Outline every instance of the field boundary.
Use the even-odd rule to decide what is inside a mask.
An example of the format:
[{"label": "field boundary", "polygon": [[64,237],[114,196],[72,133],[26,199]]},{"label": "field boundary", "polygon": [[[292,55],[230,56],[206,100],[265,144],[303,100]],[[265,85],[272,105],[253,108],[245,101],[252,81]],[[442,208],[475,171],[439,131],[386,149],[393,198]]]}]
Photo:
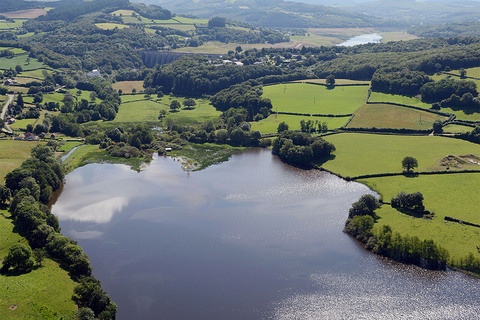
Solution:
[{"label": "field boundary", "polygon": [[413,177],[424,175],[440,175],[455,174],[476,173],[480,173],[480,169],[475,169],[473,170],[441,171],[423,171],[408,173],[403,172],[391,173],[385,173],[373,174],[361,175],[352,177],[348,177],[349,179],[347,180],[356,181],[354,180],[364,179],[384,177],[398,176]]},{"label": "field boundary", "polygon": [[339,115],[333,114],[312,114],[288,112],[284,112],[278,111],[271,114],[278,114],[291,115],[298,116],[325,117],[350,117],[354,114],[343,114]]}]

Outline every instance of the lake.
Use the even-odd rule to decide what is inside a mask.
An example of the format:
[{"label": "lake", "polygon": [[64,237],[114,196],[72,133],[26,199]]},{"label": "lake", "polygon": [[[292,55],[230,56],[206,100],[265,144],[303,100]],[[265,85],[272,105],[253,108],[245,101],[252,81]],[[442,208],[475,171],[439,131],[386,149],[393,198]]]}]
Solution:
[{"label": "lake", "polygon": [[370,43],[380,43],[383,37],[378,33],[372,33],[370,34],[365,34],[353,37],[344,42],[337,45],[338,46],[344,46],[348,47],[358,45]]},{"label": "lake", "polygon": [[229,161],[198,172],[183,172],[179,163],[171,158],[157,157],[140,174],[123,165],[91,164],[79,168],[67,175],[63,191],[51,210],[59,217],[63,233],[78,241],[89,256],[95,276],[118,305],[117,319],[379,319],[477,319],[480,315],[480,281],[459,273],[429,271],[388,261],[368,252],[357,242],[342,232],[348,209],[362,194],[372,193],[365,185],[342,180],[333,175],[315,170],[306,171],[289,166],[281,162],[266,149],[253,149],[233,156]]}]

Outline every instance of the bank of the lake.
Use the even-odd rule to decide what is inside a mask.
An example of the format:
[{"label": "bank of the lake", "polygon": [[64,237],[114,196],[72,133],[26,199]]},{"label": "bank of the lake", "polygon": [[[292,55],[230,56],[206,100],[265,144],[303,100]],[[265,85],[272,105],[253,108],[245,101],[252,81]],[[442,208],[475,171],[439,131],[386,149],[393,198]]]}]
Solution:
[{"label": "bank of the lake", "polygon": [[339,44],[336,46],[344,46],[348,47],[358,45],[370,43],[380,43],[383,37],[378,33],[372,33],[368,34],[365,34],[357,36],[351,38],[346,41]]},{"label": "bank of the lake", "polygon": [[167,319],[265,319],[381,317],[403,319],[412,317],[428,319],[474,318],[480,316],[478,282],[464,275],[452,272],[434,272],[390,262],[369,253],[342,231],[348,209],[362,194],[372,192],[360,183],[347,182],[332,175],[315,170],[300,170],[282,163],[267,150],[255,149],[234,155],[231,160],[197,172],[185,173],[176,161],[157,156],[144,171],[137,173],[122,165],[90,164],[80,168],[67,175],[65,187],[53,210],[59,217],[64,232],[78,241],[90,257],[95,275],[119,306],[118,319],[161,317]]}]

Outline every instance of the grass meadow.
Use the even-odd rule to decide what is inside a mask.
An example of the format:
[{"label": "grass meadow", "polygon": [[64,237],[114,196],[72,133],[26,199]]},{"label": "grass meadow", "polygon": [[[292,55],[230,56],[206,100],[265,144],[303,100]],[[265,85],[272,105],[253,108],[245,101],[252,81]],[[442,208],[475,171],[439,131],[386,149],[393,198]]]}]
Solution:
[{"label": "grass meadow", "polygon": [[419,98],[414,97],[403,96],[401,95],[387,94],[378,92],[372,92],[369,99],[370,102],[386,102],[402,104],[419,107],[421,108],[428,109],[433,105],[422,102]]},{"label": "grass meadow", "polygon": [[94,25],[103,30],[112,30],[116,28],[118,29],[122,29],[129,28],[129,26],[121,24],[115,23],[97,23]]},{"label": "grass meadow", "polygon": [[[347,79],[335,79],[335,84],[338,85],[349,85],[353,84],[360,85],[366,85],[364,86],[370,85],[370,82],[368,81],[353,80]],[[303,79],[305,80],[300,80],[292,81],[295,83],[313,83],[326,84],[326,79]]]},{"label": "grass meadow", "polygon": [[[164,110],[168,111],[168,115],[164,118],[168,119],[172,119],[179,124],[189,124],[201,122],[208,120],[214,120],[222,113],[214,108],[208,100],[202,99],[195,99],[196,103],[195,109],[189,110],[182,107],[178,112],[171,112],[169,107],[172,100],[177,100],[183,105],[184,97],[173,97],[167,95],[160,99],[152,100],[141,100],[139,99],[145,99],[143,95],[128,96],[122,96],[122,102],[117,116],[113,122],[157,122],[160,110]],[[141,101],[135,101],[135,99],[136,99]]]},{"label": "grass meadow", "polygon": [[445,117],[432,113],[409,108],[385,104],[366,104],[356,111],[354,117],[347,127],[350,128],[387,128],[400,129],[427,130],[432,128],[435,120],[445,120]]},{"label": "grass meadow", "polygon": [[367,88],[363,86],[326,88],[325,86],[301,83],[290,83],[286,84],[280,84],[263,87],[263,97],[271,100],[273,107],[272,112],[289,112],[313,114],[337,114],[335,115],[349,114],[354,112],[365,103]]},{"label": "grass meadow", "polygon": [[288,124],[290,130],[301,130],[300,122],[303,118],[306,121],[311,120],[313,121],[326,122],[329,130],[338,128],[344,125],[348,121],[349,117],[309,117],[292,115],[276,114],[272,114],[267,118],[257,122],[251,122],[251,130],[258,130],[263,134],[276,133],[279,123],[284,122]]},{"label": "grass meadow", "polygon": [[[418,161],[418,169],[415,171],[425,171],[444,170],[444,167],[439,165],[439,161],[443,158],[449,155],[467,155],[472,154],[480,156],[480,145],[461,140],[451,138],[434,136],[409,136],[387,135],[352,133],[342,133],[325,137],[326,140],[331,142],[336,146],[335,158],[323,164],[324,168],[342,175],[351,177],[369,174],[389,173],[402,172],[401,160],[406,156],[410,156],[415,157]],[[480,169],[479,165],[472,168]],[[470,169],[470,167],[464,169]]]},{"label": "grass meadow", "polygon": [[[134,88],[137,92],[143,91],[144,89],[143,85],[143,81],[120,81],[112,84],[113,89],[118,90],[122,90],[124,94],[125,93],[131,93]],[[124,96],[122,96],[122,101],[124,98]]]},{"label": "grass meadow", "polygon": [[18,65],[22,66],[23,70],[27,71],[35,69],[42,69],[40,68],[50,69],[50,68],[41,62],[36,59],[32,58],[31,58],[27,62],[28,56],[29,55],[18,55],[20,56],[15,56],[10,58],[4,57],[0,58],[0,69],[5,70],[7,70],[11,68],[14,69]]},{"label": "grass meadow", "polygon": [[[76,305],[71,299],[76,283],[70,279],[68,272],[60,268],[57,263],[49,259],[45,259],[40,267],[36,268],[30,272],[25,274],[13,276],[5,275],[0,275],[0,286],[2,289],[0,295],[0,319],[69,319],[73,320],[75,317]],[[20,242],[27,243],[26,239],[13,232],[13,224],[5,210],[0,216],[0,255],[2,258],[8,253],[8,249],[14,244]]]},{"label": "grass meadow", "polygon": [[4,182],[5,175],[21,165],[22,162],[30,156],[30,150],[40,142],[19,141],[9,140],[0,140],[0,184],[3,184]]},{"label": "grass meadow", "polygon": [[422,239],[431,239],[448,250],[451,256],[457,259],[465,256],[470,252],[475,253],[479,244],[480,228],[444,221],[444,217],[447,216],[473,223],[480,224],[480,216],[477,211],[480,206],[480,197],[476,197],[476,192],[480,187],[480,173],[464,173],[460,174],[422,176],[411,178],[402,176],[374,178],[360,180],[381,194],[384,200],[388,202],[401,191],[409,192],[421,192],[425,197],[424,203],[427,210],[434,211],[435,215],[432,220],[416,218],[400,212],[385,204],[377,213],[380,217],[377,227],[386,224],[392,226],[393,230],[399,232],[404,235],[417,236]]},{"label": "grass meadow", "polygon": [[443,131],[446,133],[458,133],[471,132],[474,128],[472,127],[454,124],[450,124],[448,125],[443,127]]}]

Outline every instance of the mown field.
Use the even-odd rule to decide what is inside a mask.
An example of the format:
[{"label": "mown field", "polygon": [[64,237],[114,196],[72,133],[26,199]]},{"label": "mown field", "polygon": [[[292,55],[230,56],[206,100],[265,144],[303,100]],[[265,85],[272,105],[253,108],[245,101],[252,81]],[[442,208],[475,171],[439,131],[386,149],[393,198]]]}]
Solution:
[{"label": "mown field", "polygon": [[[151,100],[145,99],[143,95],[131,95],[129,96],[122,96],[122,103],[114,122],[157,122],[161,110],[166,110],[169,114],[164,118],[169,119],[173,119],[176,123],[183,124],[188,124],[217,119],[221,112],[215,109],[208,100],[202,99],[197,99],[195,100],[197,104],[193,110],[186,110],[183,106],[184,97],[173,97],[167,95],[160,99]],[[182,108],[177,112],[171,112],[169,107],[172,100],[177,100],[182,104]],[[140,101],[135,101],[136,99]]]},{"label": "mown field", "polygon": [[450,124],[448,125],[443,127],[443,131],[446,133],[458,133],[471,132],[473,129],[473,127],[458,125],[454,124]]},{"label": "mown field", "polygon": [[[439,165],[439,161],[449,155],[470,155],[468,154],[480,155],[480,145],[461,140],[450,138],[434,136],[410,136],[384,135],[353,133],[342,133],[325,137],[326,140],[332,142],[336,147],[335,158],[323,164],[324,168],[342,175],[351,177],[368,174],[389,173],[402,172],[401,160],[406,156],[414,156],[418,161],[418,167],[417,171],[424,171],[445,170],[445,167]],[[468,166],[460,169],[480,169],[480,166]]]},{"label": "mown field", "polygon": [[[345,79],[335,79],[335,84],[338,85],[348,85],[352,84],[363,85],[370,85],[370,81],[364,81]],[[292,82],[299,83],[313,83],[326,84],[326,79],[303,79],[305,80],[300,80],[294,81]]]},{"label": "mown field", "polygon": [[[137,92],[144,90],[143,85],[143,81],[120,81],[112,84],[113,89],[118,90],[122,90],[124,94],[125,93],[131,93],[134,88]],[[122,99],[124,98],[123,96]]]},{"label": "mown field", "polygon": [[367,87],[363,86],[326,88],[325,86],[301,83],[290,83],[286,84],[280,84],[263,87],[263,97],[271,100],[273,107],[272,112],[289,112],[313,114],[337,114],[337,115],[353,113],[365,103]]},{"label": "mown field", "polygon": [[435,215],[432,220],[417,218],[401,213],[385,204],[377,213],[380,217],[377,228],[386,223],[394,229],[404,235],[416,236],[422,239],[431,239],[448,250],[451,256],[456,259],[466,256],[470,252],[475,253],[479,244],[480,228],[473,227],[445,221],[443,217],[448,216],[473,223],[480,224],[480,216],[477,211],[480,206],[480,197],[476,197],[476,192],[480,187],[480,173],[421,176],[410,178],[402,176],[365,179],[359,181],[370,186],[382,195],[384,200],[388,201],[402,191],[409,192],[421,192],[425,197],[424,203],[427,210],[434,211]]},{"label": "mown field", "polygon": [[422,108],[427,109],[431,108],[432,105],[423,102],[419,99],[415,97],[411,97],[399,95],[381,93],[377,92],[372,92],[369,99],[370,102],[386,102],[402,104],[407,105],[414,106]]},{"label": "mown field", "polygon": [[366,34],[375,32],[375,29],[371,28],[308,28],[303,36],[291,36],[292,40],[300,42],[306,45],[317,46],[333,46],[343,42],[351,38],[362,34]]},{"label": "mown field", "polygon": [[300,122],[302,119],[306,121],[311,120],[315,122],[318,121],[321,123],[326,122],[329,130],[336,129],[344,125],[348,121],[349,117],[309,117],[292,115],[276,114],[272,114],[267,118],[257,122],[251,122],[251,130],[258,130],[263,134],[276,133],[279,123],[284,122],[288,124],[290,130],[301,130]]},{"label": "mown field", "polygon": [[382,43],[386,43],[392,41],[406,41],[416,39],[418,39],[418,37],[409,33],[405,31],[391,31],[389,32],[383,32],[381,33],[382,37],[383,37],[381,41]]},{"label": "mown field", "polygon": [[399,106],[384,104],[366,104],[356,111],[352,121],[348,124],[348,128],[387,128],[400,129],[427,130],[432,128],[435,121],[436,120],[444,121],[445,117],[432,113]]}]

